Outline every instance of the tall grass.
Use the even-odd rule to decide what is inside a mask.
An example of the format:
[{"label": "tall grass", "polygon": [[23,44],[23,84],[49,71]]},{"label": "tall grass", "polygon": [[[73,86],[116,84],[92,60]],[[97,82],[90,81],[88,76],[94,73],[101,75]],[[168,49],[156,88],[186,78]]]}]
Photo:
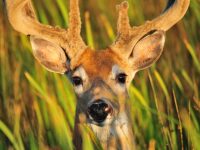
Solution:
[{"label": "tall grass", "polygon": [[[191,0],[191,5],[184,19],[171,29],[166,36],[166,43],[163,54],[158,62],[154,66],[147,70],[139,72],[136,76],[129,90],[131,103],[132,127],[134,131],[137,145],[137,149],[192,149],[199,150],[200,132],[200,44],[200,4],[199,0]],[[63,149],[73,149],[72,136],[74,122],[76,99],[72,86],[66,77],[48,72],[39,65],[33,58],[28,37],[14,31],[8,22],[2,1],[0,1],[0,107],[0,150],[13,149],[20,150],[27,149],[34,150],[54,148]],[[112,43],[115,37],[117,15],[115,9],[115,5],[122,1],[118,0],[99,0],[95,1],[89,0],[82,0],[80,4],[83,24],[82,31],[83,39],[92,47],[98,49],[103,48]],[[68,17],[69,1],[61,0],[57,1],[51,0],[47,0],[39,1],[33,0],[37,15],[40,21],[45,24],[58,25],[67,29],[68,23]],[[164,6],[164,0],[128,0],[130,5],[129,13],[132,24],[137,25],[143,23],[147,19],[151,19],[159,14]],[[94,146],[95,137],[85,126],[81,127],[84,139],[83,144],[83,148],[87,150],[101,148],[97,142]]]}]

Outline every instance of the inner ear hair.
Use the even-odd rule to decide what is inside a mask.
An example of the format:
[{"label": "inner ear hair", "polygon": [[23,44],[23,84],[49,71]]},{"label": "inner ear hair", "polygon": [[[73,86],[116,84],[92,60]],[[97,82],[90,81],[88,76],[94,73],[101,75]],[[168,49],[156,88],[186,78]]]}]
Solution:
[{"label": "inner ear hair", "polygon": [[133,57],[133,51],[138,42],[139,42],[144,38],[155,33],[155,32],[159,30],[154,29],[150,31],[142,36],[136,43],[133,48],[132,52],[130,54],[129,58]]},{"label": "inner ear hair", "polygon": [[157,61],[161,54],[163,50],[165,39],[165,32],[161,30],[151,30],[153,31],[149,32],[146,34],[135,44],[130,57],[129,56],[130,63],[132,63],[134,71],[135,70],[142,70],[150,66],[156,61]]},{"label": "inner ear hair", "polygon": [[38,60],[40,64],[46,68],[48,70],[52,72],[60,73],[62,74],[68,71],[69,65],[67,62],[67,56],[64,50],[57,44],[51,42],[45,39],[41,38],[37,36],[30,36],[30,40],[33,52],[34,57]]}]

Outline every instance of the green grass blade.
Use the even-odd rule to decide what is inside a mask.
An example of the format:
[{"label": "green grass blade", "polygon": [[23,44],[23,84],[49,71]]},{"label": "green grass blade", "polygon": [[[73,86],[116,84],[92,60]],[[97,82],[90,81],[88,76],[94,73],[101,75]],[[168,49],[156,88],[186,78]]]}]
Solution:
[{"label": "green grass blade", "polygon": [[88,46],[91,46],[89,47],[94,48],[94,43],[92,31],[90,19],[90,13],[89,12],[85,12],[85,17],[86,31],[87,42]]},{"label": "green grass blade", "polygon": [[191,56],[193,61],[194,61],[194,64],[198,72],[200,73],[200,62],[198,58],[194,49],[190,43],[189,43],[185,38],[184,43]]},{"label": "green grass blade", "polygon": [[15,149],[16,150],[21,150],[18,144],[17,140],[7,126],[0,120],[0,129],[13,145]]}]

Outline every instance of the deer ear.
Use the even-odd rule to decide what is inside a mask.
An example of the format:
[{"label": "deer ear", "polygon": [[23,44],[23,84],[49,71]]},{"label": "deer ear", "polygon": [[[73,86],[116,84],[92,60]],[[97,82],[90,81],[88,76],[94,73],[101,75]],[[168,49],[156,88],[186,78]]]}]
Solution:
[{"label": "deer ear", "polygon": [[155,31],[155,32],[148,34],[145,36],[140,40],[138,42],[133,49],[132,56],[130,59],[131,63],[133,64],[134,70],[138,71],[146,68],[152,65],[160,56],[163,50],[165,39],[165,35],[164,31]]},{"label": "deer ear", "polygon": [[36,36],[31,36],[30,39],[31,45],[33,50],[33,54],[36,59],[48,70],[52,72],[61,73],[61,74],[65,73],[68,69],[67,62],[67,58],[65,54],[63,49],[57,45],[46,40],[40,38]]}]

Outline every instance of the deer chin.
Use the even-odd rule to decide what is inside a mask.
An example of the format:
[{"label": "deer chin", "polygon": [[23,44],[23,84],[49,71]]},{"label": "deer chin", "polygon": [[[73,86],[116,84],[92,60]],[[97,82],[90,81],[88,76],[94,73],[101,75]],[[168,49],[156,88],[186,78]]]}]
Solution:
[{"label": "deer chin", "polygon": [[88,127],[89,125],[99,140],[102,144],[103,148],[106,149],[112,148],[112,144],[111,146],[110,143],[113,139],[115,142],[115,149],[121,145],[121,147],[122,147],[127,150],[135,149],[134,146],[135,145],[132,131],[130,131],[131,126],[128,118],[128,114],[124,112],[120,112],[115,118],[113,117],[111,122],[106,124],[105,122],[103,126],[101,126],[91,123],[92,124],[88,123]]}]

